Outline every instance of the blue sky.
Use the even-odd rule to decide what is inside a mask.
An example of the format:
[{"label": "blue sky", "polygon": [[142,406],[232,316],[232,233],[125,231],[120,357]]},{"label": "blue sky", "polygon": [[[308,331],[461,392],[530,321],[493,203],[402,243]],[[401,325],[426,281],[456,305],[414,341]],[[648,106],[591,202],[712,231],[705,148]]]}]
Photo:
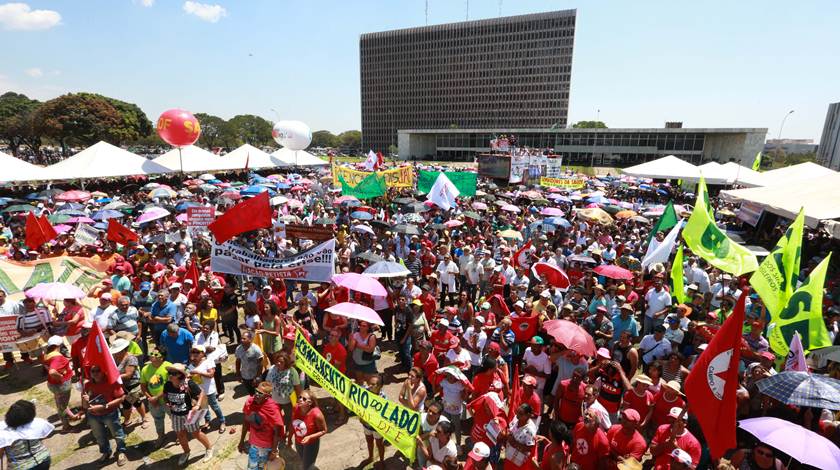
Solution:
[{"label": "blue sky", "polygon": [[[0,93],[13,89],[44,100],[72,90],[97,92],[139,104],[153,120],[166,108],[177,107],[229,117],[247,112],[276,120],[272,107],[284,119],[301,119],[315,129],[338,131],[360,128],[358,41],[360,33],[425,25],[425,0],[199,0],[21,0],[15,4],[0,0]],[[661,127],[666,120],[684,121],[686,127],[768,127],[768,137],[776,137],[782,117],[789,110],[795,110],[785,124],[783,137],[819,139],[828,103],[840,101],[839,2],[835,0],[795,2],[742,0],[693,2],[605,0],[556,1],[540,0],[505,0],[502,6],[503,16],[576,7],[578,14],[572,75],[569,121],[594,119],[600,108],[600,118],[611,127]],[[464,0],[429,0],[429,25],[464,20],[468,11]],[[469,19],[498,17],[499,0],[470,0]]]}]

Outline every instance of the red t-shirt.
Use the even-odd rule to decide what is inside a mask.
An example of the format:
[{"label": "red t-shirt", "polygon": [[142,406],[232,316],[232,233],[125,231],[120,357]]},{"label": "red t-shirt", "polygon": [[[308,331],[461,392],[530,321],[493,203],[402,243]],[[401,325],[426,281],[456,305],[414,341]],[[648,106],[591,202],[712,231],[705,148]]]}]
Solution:
[{"label": "red t-shirt", "polygon": [[492,448],[496,444],[488,437],[485,425],[495,418],[499,419],[499,425],[500,429],[507,429],[507,424],[503,410],[497,406],[496,401],[486,394],[480,396],[468,404],[468,408],[473,414],[473,425],[471,431],[471,437],[474,442],[483,442]]},{"label": "red t-shirt", "polygon": [[[677,437],[676,442],[676,446],[685,451],[691,456],[693,465],[696,466],[699,462],[702,450],[698,440],[689,432],[686,429],[681,436]],[[675,447],[668,445],[663,450],[654,460],[655,470],[669,470],[671,459],[670,454]],[[650,445],[667,442],[671,434],[671,425],[667,424],[658,427]]]},{"label": "red t-shirt", "polygon": [[[72,343],[70,352],[74,367],[79,368],[83,367],[84,361],[84,356],[86,348],[88,342],[88,338],[87,336],[81,337]],[[87,377],[87,374],[84,375]]]},{"label": "red t-shirt", "polygon": [[256,403],[253,397],[249,397],[246,402],[243,408],[244,418],[249,425],[249,442],[256,447],[269,448],[272,446],[274,429],[278,425],[281,429],[280,436],[281,440],[285,433],[283,422],[282,413],[278,405],[270,397],[261,404]]},{"label": "red t-shirt", "polygon": [[654,398],[654,410],[651,419],[653,425],[657,427],[668,423],[668,416],[671,408],[675,407],[684,408],[685,404],[684,400],[680,397],[673,401],[669,402],[663,398],[663,391],[660,391]]},{"label": "red t-shirt", "polygon": [[337,286],[332,287],[334,296],[337,303],[340,303],[349,301],[349,290],[345,287]]},{"label": "red t-shirt", "polygon": [[578,422],[581,416],[581,404],[583,400],[585,384],[581,381],[576,388],[572,383],[572,379],[562,380],[557,392],[558,399],[560,399],[560,404],[558,412],[559,417],[562,422],[569,424]]},{"label": "red t-shirt", "polygon": [[623,427],[619,424],[615,424],[606,432],[610,447],[610,451],[613,457],[620,458],[632,457],[640,461],[645,453],[647,448],[647,443],[642,435],[638,431],[634,431],[634,434],[628,437],[621,429]]},{"label": "red t-shirt", "polygon": [[421,301],[424,314],[428,322],[432,322],[435,315],[436,306],[436,301],[433,295],[426,293],[422,293],[417,299]]},{"label": "red t-shirt", "polygon": [[638,412],[643,421],[654,402],[654,397],[653,393],[646,389],[644,393],[640,398],[632,389],[624,392],[623,399],[624,407],[628,409],[632,409]]},{"label": "red t-shirt", "polygon": [[579,422],[573,429],[573,442],[572,447],[571,462],[578,464],[582,470],[595,470],[598,466],[598,462],[603,458],[609,455],[609,442],[605,433],[597,426],[593,432],[588,430],[583,422]]},{"label": "red t-shirt", "polygon": [[329,362],[332,365],[337,368],[340,372],[344,373],[346,369],[347,350],[339,343],[334,344],[328,343],[322,346],[322,352],[324,356]]},{"label": "red t-shirt", "polygon": [[420,352],[416,352],[413,357],[413,362],[414,366],[418,366],[423,370],[425,378],[430,382],[432,382],[432,379],[435,372],[439,367],[439,363],[433,354],[429,354],[428,358],[425,362],[421,363]]},{"label": "red t-shirt", "polygon": [[[322,414],[319,408],[311,408],[305,415],[303,412],[300,405],[296,405],[293,410],[293,420],[292,424],[295,434],[295,443],[300,444],[302,439],[307,436],[315,433],[319,431],[316,427],[316,418]],[[310,441],[309,444],[314,443],[314,441]]]},{"label": "red t-shirt", "polygon": [[430,336],[430,341],[433,346],[433,353],[436,355],[445,354],[449,350],[451,339],[454,335],[447,330],[442,330],[436,329]]},{"label": "red t-shirt", "polygon": [[[88,394],[91,405],[104,405],[124,395],[122,384],[116,383],[112,384],[104,383],[95,383],[90,381],[85,384],[84,390]],[[95,413],[87,411],[92,414],[101,416],[107,414],[113,410],[102,413]]]},{"label": "red t-shirt", "polygon": [[84,311],[82,305],[75,305],[73,306],[64,308],[66,313],[63,317],[63,321],[70,321],[75,318],[74,322],[68,325],[65,335],[68,336],[73,336],[78,335],[81,329],[81,325],[84,321]]},{"label": "red t-shirt", "polygon": [[497,391],[502,399],[504,399],[504,381],[502,377],[502,373],[496,368],[495,372],[486,371],[475,375],[473,380],[474,396],[478,396],[491,391],[491,384],[494,391]]},{"label": "red t-shirt", "polygon": [[568,444],[565,442],[561,442],[561,444],[557,445],[551,442],[545,449],[543,453],[542,459],[540,462],[540,470],[551,470],[551,462],[554,455],[562,452],[563,455],[569,455],[570,450]]},{"label": "red t-shirt", "polygon": [[537,392],[535,390],[531,395],[531,396],[527,398],[526,402],[531,406],[532,410],[532,415],[534,419],[540,417],[542,412],[542,401]]},{"label": "red t-shirt", "polygon": [[73,374],[72,367],[70,367],[70,360],[60,353],[56,353],[50,358],[45,360],[45,364],[48,370],[55,370],[62,375],[62,379],[57,380],[48,374],[47,380],[50,384],[59,385],[64,383],[72,378]]}]

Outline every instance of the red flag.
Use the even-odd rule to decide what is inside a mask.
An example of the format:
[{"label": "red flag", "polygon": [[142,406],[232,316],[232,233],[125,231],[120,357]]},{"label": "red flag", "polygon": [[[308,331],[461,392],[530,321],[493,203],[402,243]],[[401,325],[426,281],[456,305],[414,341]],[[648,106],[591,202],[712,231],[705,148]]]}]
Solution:
[{"label": "red flag", "polygon": [[522,396],[521,381],[519,377],[519,365],[515,363],[514,369],[513,380],[507,418],[509,422],[515,417],[516,409],[521,405],[523,398]]},{"label": "red flag", "polygon": [[530,239],[528,242],[523,245],[520,249],[516,251],[512,260],[511,264],[515,267],[521,266],[527,269],[531,266],[528,260],[530,256],[530,250],[532,243]]},{"label": "red flag", "polygon": [[95,320],[87,339],[87,346],[85,350],[83,361],[83,365],[89,377],[89,370],[91,366],[96,365],[101,369],[109,384],[122,383],[119,371],[103,334],[98,323]]},{"label": "red flag", "polygon": [[196,260],[190,259],[188,262],[188,267],[184,279],[185,280],[189,279],[192,280],[192,284],[196,289],[198,286],[199,272]]},{"label": "red flag", "polygon": [[264,191],[252,198],[236,205],[208,225],[208,229],[214,234],[217,243],[223,243],[235,236],[242,233],[262,228],[272,228],[272,214],[268,192]]},{"label": "red flag", "polygon": [[25,232],[25,242],[28,247],[33,250],[38,250],[44,244],[55,238],[58,234],[50,224],[45,215],[40,218],[36,217],[33,212],[29,212],[26,219]]},{"label": "red flag", "polygon": [[382,152],[380,151],[378,151],[376,155],[377,155],[377,161],[375,169],[377,169],[382,166],[383,166],[384,162],[384,158]]},{"label": "red flag", "polygon": [[710,341],[705,351],[700,355],[685,382],[685,393],[692,409],[701,410],[696,416],[708,443],[712,458],[716,459],[722,456],[726,450],[733,448],[737,445],[736,436],[736,417],[739,361],[742,332],[745,315],[745,300],[749,291],[745,289],[731,314]]},{"label": "red flag", "polygon": [[510,316],[510,311],[505,301],[503,296],[499,294],[494,294],[484,300],[491,305],[490,311],[494,313],[499,321],[502,318]]},{"label": "red flag", "polygon": [[537,332],[538,328],[538,323],[539,317],[533,316],[524,317],[518,316],[512,319],[511,317],[512,324],[511,328],[515,334],[517,342],[527,342],[531,340]]},{"label": "red flag", "polygon": [[137,234],[128,228],[124,226],[115,219],[113,218],[108,219],[107,240],[115,242],[122,245],[126,245],[132,241],[139,241],[139,238]]}]

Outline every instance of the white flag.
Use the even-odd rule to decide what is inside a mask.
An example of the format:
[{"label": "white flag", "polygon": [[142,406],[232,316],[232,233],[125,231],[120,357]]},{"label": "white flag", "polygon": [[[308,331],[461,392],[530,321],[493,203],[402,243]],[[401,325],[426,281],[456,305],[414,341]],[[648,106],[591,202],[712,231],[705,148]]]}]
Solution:
[{"label": "white flag", "polygon": [[76,244],[81,246],[92,245],[96,243],[99,239],[99,231],[90,225],[83,223],[79,223],[74,234],[74,239]]},{"label": "white flag", "polygon": [[683,225],[683,220],[680,220],[671,230],[662,242],[656,245],[649,245],[647,252],[641,264],[646,270],[648,266],[650,266],[656,263],[665,263],[669,259],[670,255],[674,248],[679,232]]},{"label": "white flag", "polygon": [[801,371],[808,372],[808,367],[806,361],[805,356],[800,337],[799,332],[794,332],[790,345],[789,352],[786,358],[784,371]]},{"label": "white flag", "polygon": [[373,171],[378,163],[378,158],[376,154],[370,149],[367,158],[364,163],[364,168],[369,171]]},{"label": "white flag", "polygon": [[431,201],[443,210],[448,210],[456,205],[456,198],[460,193],[456,186],[446,177],[445,173],[440,173],[432,187],[431,187],[427,196],[427,200]]}]

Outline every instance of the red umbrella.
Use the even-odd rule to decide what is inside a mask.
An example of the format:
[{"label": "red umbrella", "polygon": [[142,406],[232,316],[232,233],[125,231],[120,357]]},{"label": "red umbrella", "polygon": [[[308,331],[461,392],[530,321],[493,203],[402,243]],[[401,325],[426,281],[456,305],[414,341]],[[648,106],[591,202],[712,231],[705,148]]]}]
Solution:
[{"label": "red umbrella", "polygon": [[549,335],[553,337],[557,342],[578,353],[585,356],[594,357],[597,349],[593,338],[580,326],[572,322],[565,320],[557,319],[544,322],[543,327]]},{"label": "red umbrella", "polygon": [[238,192],[232,191],[229,191],[222,193],[220,197],[226,198],[232,200],[238,200],[242,198],[241,194]]},{"label": "red umbrella", "polygon": [[54,197],[56,201],[71,202],[83,202],[88,200],[91,198],[91,194],[88,191],[72,190],[60,194]]},{"label": "red umbrella", "polygon": [[563,289],[570,287],[570,281],[567,274],[563,270],[552,264],[544,262],[538,262],[533,265],[532,270],[533,274],[538,278],[545,281],[552,286]]},{"label": "red umbrella", "polygon": [[618,280],[631,280],[634,278],[633,274],[630,270],[614,265],[600,265],[594,269],[594,272],[605,277]]}]

